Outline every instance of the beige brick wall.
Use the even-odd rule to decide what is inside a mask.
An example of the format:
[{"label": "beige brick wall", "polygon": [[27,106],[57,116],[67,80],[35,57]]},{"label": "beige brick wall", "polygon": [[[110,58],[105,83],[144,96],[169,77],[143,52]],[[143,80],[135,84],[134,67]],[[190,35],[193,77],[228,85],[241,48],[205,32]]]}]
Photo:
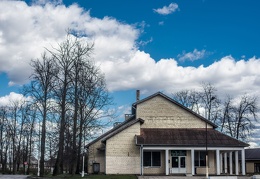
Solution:
[{"label": "beige brick wall", "polygon": [[192,173],[191,158],[191,151],[189,150],[187,151],[186,152],[186,162],[185,160],[186,164],[186,173],[191,174]]},{"label": "beige brick wall", "polygon": [[134,140],[135,135],[140,135],[140,123],[136,123],[119,133],[107,140],[106,145],[106,174],[140,174],[140,149],[139,147],[135,145],[135,138]]},{"label": "beige brick wall", "polygon": [[144,167],[143,169],[144,175],[150,175],[154,174],[156,175],[161,174],[165,174],[165,151],[160,151],[161,153],[161,166],[159,167]]},{"label": "beige brick wall", "polygon": [[[208,170],[209,174],[212,174],[210,175],[216,174],[216,169],[215,165],[216,161],[215,152],[213,151],[208,151],[209,162],[209,166]],[[206,174],[206,167],[196,167],[196,170],[197,174],[202,175]]]},{"label": "beige brick wall", "polygon": [[248,162],[247,160],[246,165],[246,173],[254,173],[254,162]]},{"label": "beige brick wall", "polygon": [[[143,128],[205,128],[205,122],[203,121],[199,118],[188,112],[182,108],[172,103],[166,99],[160,96],[155,96],[155,97],[151,99],[137,105],[137,118],[141,118],[145,120],[144,124],[140,126]],[[213,126],[208,126],[209,128]]]},{"label": "beige brick wall", "polygon": [[93,163],[93,162],[100,163],[100,171],[101,173],[105,173],[105,151],[101,151],[96,149],[102,147],[102,145],[105,145],[101,143],[101,140],[98,141],[90,146],[88,150],[88,173],[93,173],[93,167],[92,169]]}]

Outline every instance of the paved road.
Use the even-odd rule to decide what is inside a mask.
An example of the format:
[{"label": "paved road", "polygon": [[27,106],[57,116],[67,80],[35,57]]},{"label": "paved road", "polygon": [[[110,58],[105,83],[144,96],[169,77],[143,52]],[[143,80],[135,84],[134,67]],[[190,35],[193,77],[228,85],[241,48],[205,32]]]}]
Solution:
[{"label": "paved road", "polygon": [[0,173],[0,179],[25,179],[28,177],[25,175],[1,175]]},{"label": "paved road", "polygon": [[[201,176],[138,176],[138,179],[205,179],[205,177]],[[247,176],[238,176],[237,179],[251,179],[251,177]],[[225,178],[225,177],[226,176],[222,177]]]}]

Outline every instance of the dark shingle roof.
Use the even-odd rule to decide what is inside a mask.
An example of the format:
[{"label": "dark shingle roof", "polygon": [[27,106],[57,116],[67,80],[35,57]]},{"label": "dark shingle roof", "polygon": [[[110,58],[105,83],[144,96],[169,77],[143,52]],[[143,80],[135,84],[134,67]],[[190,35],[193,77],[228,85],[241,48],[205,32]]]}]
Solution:
[{"label": "dark shingle roof", "polygon": [[260,160],[260,148],[254,148],[250,149],[245,149],[245,159],[248,160]]},{"label": "dark shingle roof", "polygon": [[134,115],[127,120],[116,126],[99,137],[92,141],[84,147],[88,148],[91,145],[100,140],[103,142],[118,133],[132,125],[138,122],[144,123],[142,122],[145,122],[141,119],[140,118],[136,119]]},{"label": "dark shingle roof", "polygon": [[122,126],[116,130],[112,131],[101,140],[103,142],[104,142],[108,139],[119,133],[125,129],[129,127],[138,122],[142,123],[141,124],[145,121],[143,119],[139,118],[137,119],[131,120],[131,121]]},{"label": "dark shingle roof", "polygon": [[[191,128],[179,129],[173,128],[175,129],[167,129],[157,128],[159,129],[152,128],[154,129],[148,128],[145,128],[141,129],[141,135],[136,136],[136,141],[137,145],[164,145],[175,146],[204,147],[206,144],[206,130],[204,129]],[[245,143],[228,136],[214,129],[208,129],[207,134],[207,139],[208,147],[246,147],[249,145]]]}]

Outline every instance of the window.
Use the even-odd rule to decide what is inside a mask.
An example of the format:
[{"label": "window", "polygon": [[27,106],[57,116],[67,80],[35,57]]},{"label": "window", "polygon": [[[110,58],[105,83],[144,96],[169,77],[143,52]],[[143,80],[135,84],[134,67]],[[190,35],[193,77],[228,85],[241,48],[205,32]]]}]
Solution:
[{"label": "window", "polygon": [[143,166],[148,167],[160,167],[161,165],[161,154],[160,152],[152,151],[146,151],[144,152],[143,161]]},{"label": "window", "polygon": [[206,166],[206,151],[195,151],[195,166]]},{"label": "window", "polygon": [[255,168],[254,172],[256,173],[260,173],[260,163],[255,163],[254,166],[255,164]]}]

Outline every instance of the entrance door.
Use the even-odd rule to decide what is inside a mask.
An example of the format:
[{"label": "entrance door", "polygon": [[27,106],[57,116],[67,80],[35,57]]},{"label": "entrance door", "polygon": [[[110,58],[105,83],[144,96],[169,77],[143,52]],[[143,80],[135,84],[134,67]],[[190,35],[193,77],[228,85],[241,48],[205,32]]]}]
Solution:
[{"label": "entrance door", "polygon": [[185,160],[186,162],[186,157],[184,156],[175,156],[177,157],[172,157],[172,166],[171,173],[177,173],[175,174],[182,173],[186,173],[186,164]]}]

